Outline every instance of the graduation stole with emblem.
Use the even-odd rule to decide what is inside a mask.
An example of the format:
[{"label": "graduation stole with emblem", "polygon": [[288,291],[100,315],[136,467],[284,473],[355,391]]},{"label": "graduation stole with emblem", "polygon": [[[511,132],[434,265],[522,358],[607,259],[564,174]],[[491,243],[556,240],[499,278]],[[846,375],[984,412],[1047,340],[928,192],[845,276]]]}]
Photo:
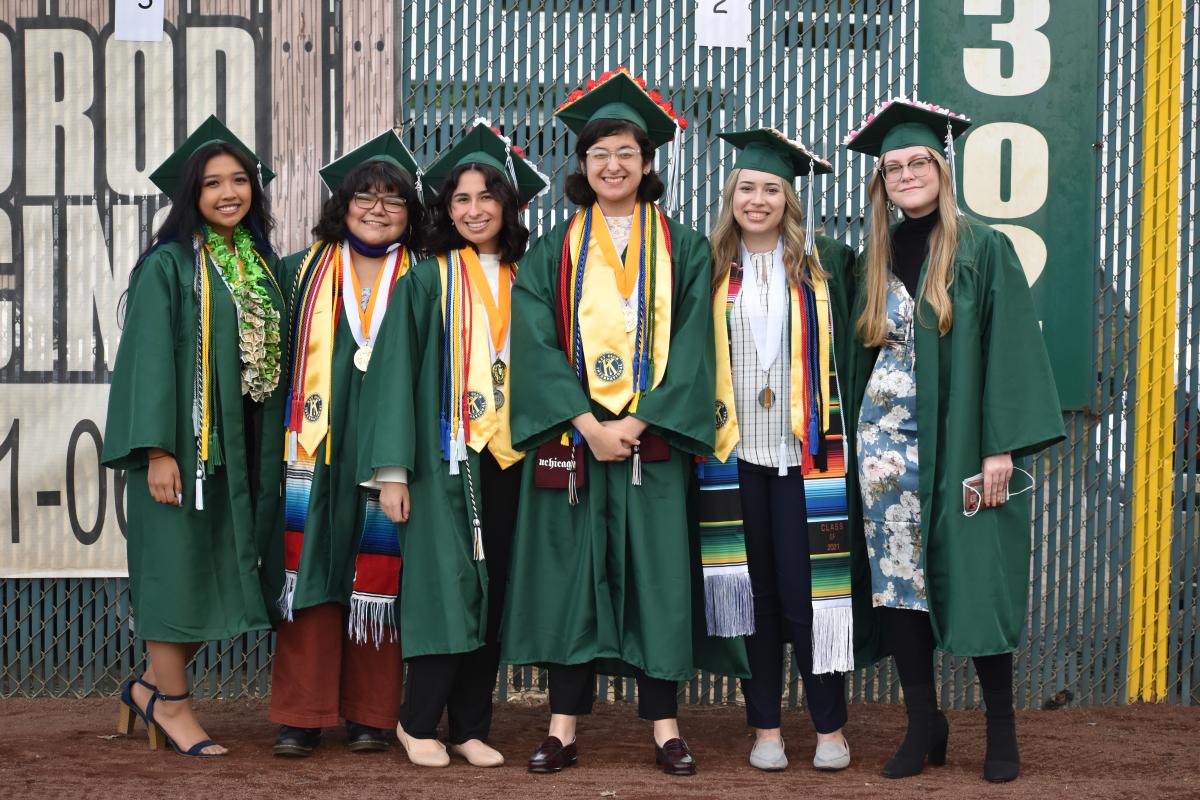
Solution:
[{"label": "graduation stole with emblem", "polygon": [[467,447],[481,453],[486,446],[503,469],[523,459],[523,454],[513,449],[506,396],[509,370],[504,355],[509,335],[511,287],[517,272],[516,264],[501,264],[498,285],[498,300],[494,300],[475,249],[468,247],[438,257],[441,288],[443,329],[442,390],[440,432],[443,460],[448,461],[449,475],[458,475],[462,466],[473,534],[473,553],[475,560],[484,560],[481,520]]},{"label": "graduation stole with emblem", "polygon": [[[291,352],[292,376],[285,410],[286,462],[285,525],[285,583],[277,605],[287,620],[293,620],[293,603],[299,576],[317,455],[324,441],[324,463],[329,465],[332,447],[329,423],[331,411],[333,349],[336,332],[344,307],[342,294],[343,270],[341,245],[318,242],[306,253],[294,283]],[[400,553],[393,527],[382,512],[376,492],[367,496],[351,594],[349,632],[352,640],[361,643],[370,639],[378,647],[382,643],[385,627],[391,628],[394,639],[394,601],[399,589]],[[398,279],[408,271],[411,259],[406,247],[397,252],[386,294],[377,286],[370,300],[374,315],[382,316]],[[388,264],[380,270],[379,281],[387,280]],[[358,298],[348,298],[360,309]]]},{"label": "graduation stole with emblem", "polygon": [[[653,203],[636,204],[630,238],[623,260],[619,257],[598,204],[577,211],[569,223],[564,241],[559,273],[557,330],[559,343],[590,398],[615,415],[636,412],[640,397],[661,384],[669,357],[673,280],[670,237],[664,213]],[[545,488],[559,488],[562,481],[554,474],[566,470],[569,503],[578,502],[577,491],[583,484],[583,462],[577,450],[583,438],[577,430],[564,434],[561,440],[538,448],[536,484]],[[664,441],[645,433],[642,448],[634,448],[632,482],[641,485],[640,461],[664,459],[670,455]]]},{"label": "graduation stole with emblem", "polygon": [[[835,368],[832,317],[826,281],[816,280],[789,289],[788,331],[790,355],[790,429],[802,445],[801,473],[804,477],[813,610],[813,666],[815,674],[853,670],[853,644],[844,446],[838,381]],[[735,456],[731,455],[739,437],[732,381],[729,318],[741,287],[742,268],[735,264],[713,296],[713,311],[717,361],[716,409],[717,463],[700,463],[701,501],[698,508],[709,630],[753,630],[752,597],[747,618],[744,593],[737,578],[745,561],[744,535]],[[781,453],[781,473],[786,474],[786,453]]]}]

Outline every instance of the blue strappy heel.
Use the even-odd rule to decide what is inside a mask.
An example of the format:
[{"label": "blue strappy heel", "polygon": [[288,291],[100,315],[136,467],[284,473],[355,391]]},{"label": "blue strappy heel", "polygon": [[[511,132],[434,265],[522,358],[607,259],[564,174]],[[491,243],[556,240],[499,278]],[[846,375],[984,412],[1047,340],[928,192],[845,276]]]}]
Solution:
[{"label": "blue strappy heel", "polygon": [[159,724],[154,721],[154,708],[157,700],[172,702],[187,700],[191,695],[190,691],[179,695],[166,695],[156,689],[146,708],[145,719],[151,742],[151,750],[167,744],[179,755],[200,758],[214,758],[223,757],[225,753],[203,753],[203,748],[218,744],[210,739],[205,739],[193,745],[185,751],[181,749]]},{"label": "blue strappy heel", "polygon": [[[132,677],[123,685],[120,697],[121,706],[119,712],[117,727],[117,734],[132,735],[136,719],[141,719],[144,724],[147,722],[146,715],[137,705],[132,696],[132,689],[134,684],[138,684],[150,690],[152,694],[157,693],[157,687],[144,680],[144,674],[136,677]],[[153,749],[154,744],[152,739],[151,745]]]}]

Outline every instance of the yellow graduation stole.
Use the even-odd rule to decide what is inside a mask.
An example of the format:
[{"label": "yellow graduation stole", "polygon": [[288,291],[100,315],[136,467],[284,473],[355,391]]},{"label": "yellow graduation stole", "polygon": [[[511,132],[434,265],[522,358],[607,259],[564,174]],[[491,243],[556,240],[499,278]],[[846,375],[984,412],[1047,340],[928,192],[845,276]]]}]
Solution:
[{"label": "yellow graduation stole", "polygon": [[[820,387],[830,387],[831,322],[828,286],[824,280],[813,277],[813,292],[816,302],[816,345],[818,349],[813,358],[806,358],[809,336],[802,321],[799,287],[789,287],[790,406],[789,410],[791,430],[808,453],[811,436],[821,436],[829,430],[830,404],[828,391],[820,391],[819,430],[814,432],[810,423],[812,415],[808,405],[809,362],[818,363]],[[733,390],[729,334],[729,316],[741,287],[741,269],[733,265],[714,294],[712,304],[717,366],[716,399],[716,445],[714,454],[722,463],[727,460],[740,438]]]},{"label": "yellow graduation stole", "polygon": [[[568,320],[568,331],[577,320],[591,398],[616,415],[628,406],[631,413],[636,412],[639,395],[661,384],[669,354],[671,322],[672,276],[668,233],[665,220],[654,204],[638,203],[624,260],[620,259],[598,204],[576,212],[568,239],[570,273],[569,286],[576,289],[571,309],[576,319]],[[634,330],[629,331],[622,300],[631,298],[635,287],[639,290]],[[585,233],[588,239],[581,287],[577,280]],[[647,336],[651,340],[648,352],[644,344]]]},{"label": "yellow graduation stole", "polygon": [[[498,314],[489,316],[488,305],[493,305],[491,292],[476,252],[467,246],[454,254],[461,267],[451,271],[455,284],[453,295],[461,300],[463,286],[470,303],[450,310],[454,318],[447,322],[447,256],[438,256],[441,291],[441,307],[444,326],[459,324],[458,346],[463,352],[462,362],[452,372],[456,388],[452,393],[455,408],[461,408],[465,412],[455,423],[469,426],[463,437],[467,446],[481,453],[486,446],[503,469],[520,461],[525,455],[512,447],[509,405],[507,401],[510,369],[493,371],[489,342],[493,329],[505,329],[505,339],[508,320],[492,319],[502,312],[512,313],[503,301],[505,290],[511,288],[517,269],[516,264],[501,264],[500,285],[501,303],[494,309]],[[461,375],[466,370],[465,390]]]},{"label": "yellow graduation stole", "polygon": [[[342,270],[341,247],[337,244],[318,242],[307,253],[297,274],[293,295],[292,384],[289,394],[287,460],[294,463],[298,458],[297,446],[313,456],[328,433],[331,407],[333,348],[342,306],[340,293]],[[393,284],[408,271],[411,261],[407,248],[402,248],[393,278]],[[380,288],[372,299],[372,310],[376,307]],[[327,445],[324,462],[329,463],[330,452]]]}]

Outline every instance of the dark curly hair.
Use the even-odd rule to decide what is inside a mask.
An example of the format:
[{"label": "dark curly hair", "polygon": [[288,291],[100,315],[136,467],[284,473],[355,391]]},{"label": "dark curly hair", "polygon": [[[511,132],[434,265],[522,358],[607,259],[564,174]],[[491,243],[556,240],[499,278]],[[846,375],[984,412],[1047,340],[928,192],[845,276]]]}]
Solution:
[{"label": "dark curly hair", "polygon": [[379,160],[369,160],[355,167],[323,204],[319,220],[312,230],[312,234],[319,240],[331,243],[339,242],[347,237],[345,218],[354,194],[359,192],[378,191],[396,194],[405,199],[408,218],[405,243],[410,252],[422,253],[427,213],[416,190],[414,179],[405,171],[390,163]]},{"label": "dark curly hair", "polygon": [[567,176],[565,183],[565,193],[568,199],[577,206],[590,206],[596,202],[597,195],[589,183],[586,172],[586,153],[599,139],[622,133],[628,133],[634,137],[641,151],[643,161],[651,165],[651,170],[643,176],[637,190],[637,199],[643,202],[657,202],[665,193],[665,186],[653,167],[655,148],[646,131],[631,122],[612,119],[600,119],[589,122],[579,134],[575,149],[579,169]]},{"label": "dark curly hair", "polygon": [[476,171],[483,176],[487,191],[500,201],[503,211],[499,250],[500,260],[505,263],[517,262],[524,254],[531,234],[519,217],[519,197],[509,178],[493,167],[485,164],[470,163],[456,166],[450,173],[430,206],[431,222],[426,240],[426,252],[432,256],[473,245],[462,236],[454,225],[449,212],[451,201],[462,175],[469,171]]}]

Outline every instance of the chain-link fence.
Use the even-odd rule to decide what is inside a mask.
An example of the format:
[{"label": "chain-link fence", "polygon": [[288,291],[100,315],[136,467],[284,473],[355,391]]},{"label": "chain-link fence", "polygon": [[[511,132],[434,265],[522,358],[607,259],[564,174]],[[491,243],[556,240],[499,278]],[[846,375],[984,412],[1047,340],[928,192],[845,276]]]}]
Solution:
[{"label": "chain-link fence", "polygon": [[[1131,691],[1130,668],[1161,673],[1159,700],[1200,705],[1200,523],[1198,519],[1200,319],[1195,292],[1197,240],[1200,2],[1101,2],[1097,137],[1099,214],[1095,222],[1098,258],[1094,269],[1095,410],[1067,416],[1068,440],[1037,459],[1032,583],[1027,634],[1016,658],[1017,701],[1023,708],[1068,701],[1107,705],[1145,694]],[[551,116],[568,91],[620,64],[643,76],[692,122],[683,146],[682,220],[704,231],[715,221],[721,186],[731,167],[730,151],[716,145],[715,132],[733,126],[776,126],[830,157],[836,172],[822,182],[815,214],[826,233],[855,247],[862,243],[869,159],[848,154],[839,143],[865,113],[886,97],[916,93],[918,4],[896,0],[801,0],[752,3],[752,34],[748,49],[696,48],[693,3],[682,0],[577,0],[447,3],[410,0],[371,7],[392,26],[386,39],[394,46],[395,120],[420,162],[427,163],[477,116],[487,117],[520,144],[553,180],[550,192],[532,205],[529,222],[536,236],[570,213],[562,191],[573,142]],[[131,638],[125,581],[115,579],[7,580],[1,587],[0,695],[79,695],[112,693],[141,658],[142,646]],[[1155,255],[1165,294],[1145,291],[1147,85],[1144,64],[1154,54],[1169,60],[1150,88],[1174,72],[1183,119],[1176,120],[1177,212],[1167,220],[1178,235],[1178,253]],[[207,645],[196,661],[196,684],[202,695],[263,695],[269,686],[269,635]],[[1145,321],[1150,312],[1168,315],[1174,404],[1157,427],[1147,410],[1155,401],[1146,386],[1164,378],[1139,364],[1139,344],[1156,330]],[[336,90],[325,87],[327,132],[302,164],[281,140],[272,145],[292,167],[313,166],[377,132],[338,118]],[[319,42],[325,78],[354,79],[336,64],[349,40],[343,33],[350,4],[335,2],[319,17],[332,31]],[[979,700],[969,659],[940,659],[941,694],[948,706],[974,706]],[[900,690],[891,668],[855,672],[850,688],[856,701],[898,701]],[[700,674],[681,690],[689,702],[734,702],[735,681]],[[1158,515],[1134,513],[1155,484],[1134,466],[1164,452],[1156,474],[1169,476]],[[532,668],[513,670],[499,692],[544,690],[544,677]],[[631,698],[632,682],[601,679],[601,698]],[[282,231],[290,250],[304,240],[305,222]],[[788,700],[797,703],[801,689],[794,666],[789,675]],[[1161,631],[1161,642],[1144,645],[1148,630]],[[1146,558],[1147,548],[1159,548],[1163,559]],[[1171,101],[1156,94],[1154,112]],[[1148,25],[1167,26],[1152,39]]]}]

